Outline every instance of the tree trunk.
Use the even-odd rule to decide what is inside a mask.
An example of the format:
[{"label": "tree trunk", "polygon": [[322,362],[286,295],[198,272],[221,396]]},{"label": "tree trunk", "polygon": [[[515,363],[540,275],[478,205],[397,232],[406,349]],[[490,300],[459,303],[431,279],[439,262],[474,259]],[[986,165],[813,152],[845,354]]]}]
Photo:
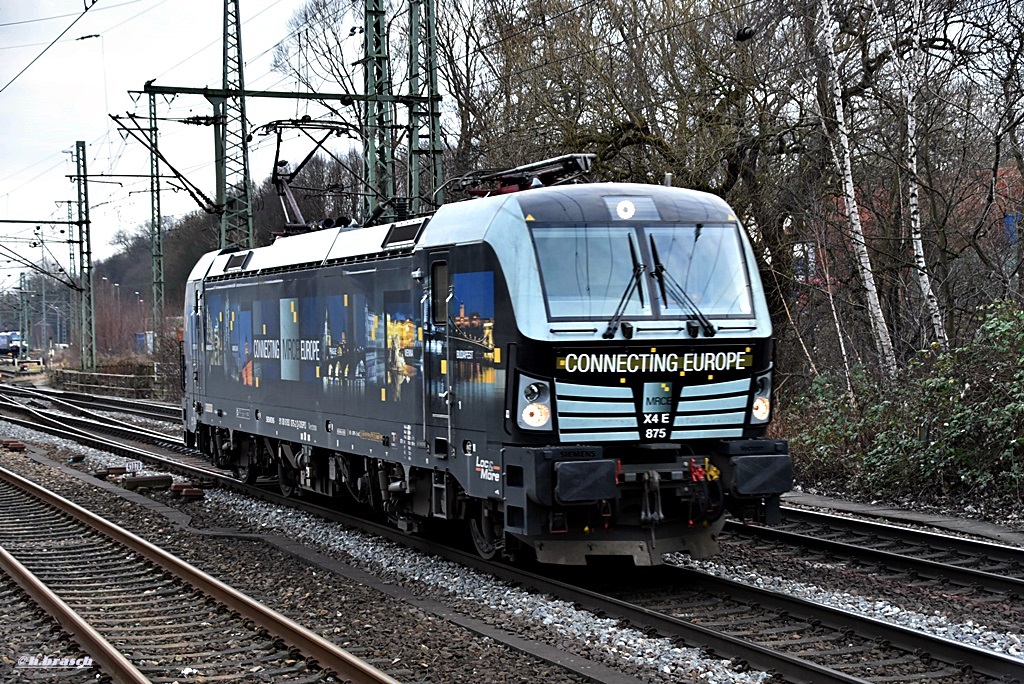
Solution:
[{"label": "tree trunk", "polygon": [[914,108],[914,94],[908,84],[906,91],[907,163],[909,174],[908,199],[910,228],[917,279],[928,312],[930,316],[936,341],[942,349],[947,349],[948,343],[942,312],[931,285],[924,252],[920,216],[919,187],[917,174],[916,115]]},{"label": "tree trunk", "polygon": [[[903,59],[894,40],[890,40],[890,46],[896,65],[900,85],[903,91],[903,103],[905,107],[906,129],[906,164],[908,171],[908,195],[909,225],[915,265],[915,274],[932,326],[936,342],[944,350],[948,344],[943,314],[932,287],[923,245],[920,205],[920,189],[918,178],[916,95],[921,79],[921,37],[922,16],[920,0],[912,0],[911,32],[913,40],[909,61]],[[881,16],[873,0],[872,8],[876,16]]]},{"label": "tree trunk", "polygon": [[824,25],[823,33],[832,81],[832,96],[835,109],[837,145],[832,146],[837,165],[842,173],[846,215],[849,223],[852,247],[856,256],[858,271],[864,289],[869,319],[879,358],[880,367],[884,376],[893,377],[896,372],[896,361],[891,339],[882,311],[868,251],[865,240],[855,193],[849,138],[846,124],[840,76],[834,50],[834,25],[828,0],[821,0]]}]

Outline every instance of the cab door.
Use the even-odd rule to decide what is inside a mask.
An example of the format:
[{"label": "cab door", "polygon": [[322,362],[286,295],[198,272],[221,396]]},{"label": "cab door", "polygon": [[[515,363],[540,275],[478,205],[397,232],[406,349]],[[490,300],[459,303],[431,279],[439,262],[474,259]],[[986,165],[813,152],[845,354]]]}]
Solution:
[{"label": "cab door", "polygon": [[438,458],[446,458],[451,452],[452,416],[452,399],[450,325],[450,308],[453,296],[447,252],[435,252],[428,257],[429,278],[424,319],[427,339],[424,363],[426,378],[424,384],[424,440],[433,455]]},{"label": "cab door", "polygon": [[[183,406],[186,423],[186,444],[194,447],[194,442],[197,418],[196,413],[196,404],[201,387],[199,370],[202,366],[201,360],[203,335],[202,328],[203,321],[201,288],[194,283],[187,283],[186,288],[187,316],[184,322],[185,332],[182,347]],[[187,444],[190,439],[193,444]]]}]

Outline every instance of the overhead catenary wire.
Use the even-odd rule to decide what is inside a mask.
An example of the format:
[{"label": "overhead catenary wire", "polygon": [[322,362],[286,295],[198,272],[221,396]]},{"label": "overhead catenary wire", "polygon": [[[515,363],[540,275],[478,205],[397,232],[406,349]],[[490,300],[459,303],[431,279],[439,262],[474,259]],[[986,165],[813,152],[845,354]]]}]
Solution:
[{"label": "overhead catenary wire", "polygon": [[[702,20],[718,14],[744,8],[752,4],[752,2],[742,2],[728,8],[694,17],[690,17],[683,21],[660,27],[651,28],[652,35],[678,28],[685,24]],[[513,33],[475,48],[471,54],[475,54],[487,49],[491,49],[505,41],[511,40],[515,37],[531,30],[531,26],[536,27],[540,22],[524,22],[523,26]],[[565,14],[578,11],[594,2],[594,0],[585,0],[563,11],[544,18],[549,22]],[[109,168],[114,168],[120,161],[125,151],[125,147],[123,143],[116,154],[111,154],[108,160]],[[283,41],[277,41],[270,47],[265,49],[255,57],[246,59],[247,64],[271,51]],[[564,59],[572,59],[584,54],[584,51],[575,51],[571,53],[567,53],[558,60],[552,60],[548,63],[555,63]],[[598,46],[594,49],[612,49],[623,45],[624,41],[607,42],[602,46]],[[528,66],[515,72],[510,76],[522,75],[533,69],[542,67],[542,65]],[[801,62],[787,63],[786,68],[793,68],[801,63],[806,64],[813,63],[814,58],[810,58]],[[242,24],[246,24],[251,20],[277,3],[277,1],[268,6],[252,17],[245,20]],[[767,75],[778,71],[782,66],[759,72]],[[274,70],[270,70],[265,74],[249,81],[253,82],[271,74]],[[200,169],[210,166],[210,164],[205,164],[195,167]],[[1005,4],[1001,2],[990,3],[990,6]],[[492,79],[483,83],[486,84],[493,83],[497,79]],[[141,184],[133,184],[132,188],[137,188]],[[295,35],[298,30],[293,30],[290,35]],[[126,188],[125,192],[130,194],[131,189]],[[177,64],[183,64],[187,59]],[[258,143],[254,148],[259,149]],[[509,77],[508,73],[502,77]],[[121,3],[124,5],[132,3]]]},{"label": "overhead catenary wire", "polygon": [[[300,26],[283,39],[276,41],[273,45],[259,53],[256,56],[246,60],[247,63],[251,62],[266,54],[282,43],[285,40],[303,30],[303,26]],[[185,63],[205,50],[219,42],[220,41],[214,41],[193,53],[173,66],[163,72],[158,78],[172,71],[178,66]],[[554,15],[550,19],[554,19],[566,13],[577,11],[594,2],[594,0],[584,0],[584,2],[579,3],[564,11]],[[480,46],[477,51],[483,50],[496,45],[528,30],[529,26],[524,26],[520,31],[484,46]],[[103,30],[110,31],[138,17],[163,3],[163,1],[154,6],[146,9],[130,18],[125,20]],[[277,0],[268,5],[251,17],[243,21],[243,25],[256,18],[281,1]],[[134,3],[122,3],[112,7],[118,7]],[[107,168],[112,169],[114,164],[110,162]],[[271,69],[266,75],[273,73]],[[264,78],[262,76],[255,79]],[[123,154],[123,145],[121,151]],[[98,155],[94,160],[98,159]]]},{"label": "overhead catenary wire", "polygon": [[[210,47],[221,42],[218,40],[211,43],[198,50],[163,73],[164,75],[193,58]],[[245,59],[247,64],[267,54],[281,44],[287,38],[276,41],[269,47],[258,53],[254,58]],[[255,19],[279,3],[282,0],[276,0],[242,22],[243,25]],[[186,168],[185,172],[208,168],[213,165],[212,161]],[[125,198],[129,198],[132,193],[138,191],[131,189],[142,185],[142,180],[125,188]],[[250,79],[250,83],[256,82],[275,72],[271,69],[255,79]],[[268,143],[258,142],[250,147],[250,151],[257,151]],[[267,88],[272,88],[290,77],[284,76]],[[293,35],[303,29],[300,27],[288,35]],[[168,106],[169,112],[172,107]],[[249,122],[251,127],[253,123]]]},{"label": "overhead catenary wire", "polygon": [[[0,23],[0,28],[11,26],[15,26],[43,22],[70,17],[74,16],[78,13],[67,13],[65,14],[55,15],[11,22],[4,22]],[[129,5],[136,4],[146,0],[126,0],[128,1],[112,5],[107,5],[97,8],[94,13],[118,8]]]},{"label": "overhead catenary wire", "polygon": [[20,71],[5,85],[0,90],[1,94],[34,64],[62,37],[95,5],[98,0],[92,0],[91,4],[88,4],[80,15],[66,28],[41,52],[27,65]]},{"label": "overhead catenary wire", "polygon": [[[165,4],[168,0],[161,0],[155,4],[119,22],[100,30],[100,35],[123,26],[161,5]],[[102,168],[107,171],[113,171],[116,165],[125,151],[125,143],[123,139],[116,152],[110,152]],[[41,173],[5,192],[7,196],[23,188],[59,167],[61,163],[59,162],[48,167]],[[69,16],[76,16],[69,14],[46,17],[18,22],[9,22],[0,26],[27,23],[34,23],[62,18]],[[261,10],[244,21],[243,25],[259,16],[281,2],[281,0],[274,0]],[[0,180],[9,180],[40,164],[45,163],[46,157],[38,162],[13,173]],[[99,136],[91,142],[90,146],[95,147],[98,142],[106,139],[108,143],[107,147],[111,148],[109,136],[113,133],[108,124],[108,132]],[[96,10],[112,9],[134,4],[142,0],[133,0],[115,5],[97,7]],[[221,42],[218,40],[197,51],[168,70],[164,74],[187,61],[212,45]],[[62,38],[74,24],[74,22],[50,43],[47,49]],[[101,150],[95,149],[91,158],[92,163],[97,163],[100,157]],[[274,48],[274,45],[259,54],[265,54]],[[85,13],[77,14],[76,23]],[[96,4],[96,0],[91,0],[90,8]],[[67,41],[77,40],[77,38],[71,38]],[[280,42],[276,41],[275,46]]]}]

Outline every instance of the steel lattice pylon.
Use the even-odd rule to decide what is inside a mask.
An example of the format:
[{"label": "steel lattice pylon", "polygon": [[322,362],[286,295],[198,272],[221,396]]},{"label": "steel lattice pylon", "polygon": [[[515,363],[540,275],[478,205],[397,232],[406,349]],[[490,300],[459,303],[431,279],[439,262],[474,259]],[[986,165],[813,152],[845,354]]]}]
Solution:
[{"label": "steel lattice pylon", "polygon": [[[409,167],[408,193],[410,200],[410,212],[415,215],[443,203],[442,154],[440,128],[440,99],[437,73],[435,0],[410,0],[410,90]],[[429,181],[429,188],[424,190],[423,180]]]},{"label": "steel lattice pylon", "polygon": [[[293,98],[311,100],[335,100],[349,105],[353,100],[362,102],[363,178],[365,185],[362,210],[363,221],[405,216],[408,208],[418,215],[442,203],[442,150],[437,68],[435,0],[410,0],[410,90],[405,94],[394,96],[388,47],[388,24],[384,0],[364,0],[364,93],[298,93],[245,90],[238,0],[224,0],[223,88],[219,89],[157,86],[147,81],[143,92],[150,94],[197,94],[205,96],[214,108],[214,121],[217,197],[212,203],[199,192],[207,206],[221,214],[220,248],[251,248],[255,246],[252,212],[252,192],[247,145],[249,138],[244,97]],[[408,168],[403,197],[397,198],[396,149],[399,125],[395,119],[398,106],[408,106]],[[156,267],[157,236],[154,232],[154,308],[159,300],[157,278],[163,275]],[[152,140],[144,141],[155,151],[155,120],[150,125]],[[158,167],[154,164],[152,174],[158,176]],[[159,218],[154,209],[154,224]],[[412,206],[404,204],[407,196]]]},{"label": "steel lattice pylon", "polygon": [[388,201],[395,197],[394,166],[394,149],[392,131],[392,104],[389,59],[387,45],[385,4],[383,0],[366,0],[364,8],[364,45],[365,132],[364,167],[368,189],[364,202],[364,218],[373,215],[382,202]]},{"label": "steel lattice pylon", "polygon": [[30,326],[28,308],[28,286],[25,272],[19,273],[19,287],[18,291],[19,299],[19,336],[20,340],[18,358],[25,358],[29,338]]},{"label": "steel lattice pylon", "polygon": [[250,179],[247,147],[248,135],[245,107],[241,33],[238,0],[225,0],[224,14],[223,69],[223,87],[226,97],[213,100],[215,115],[215,134],[217,141],[217,203],[221,208],[221,248],[239,247],[250,248],[255,244],[253,232]]},{"label": "steel lattice pylon", "polygon": [[76,168],[76,177],[78,188],[78,216],[80,259],[80,276],[82,291],[82,307],[81,366],[83,370],[96,370],[95,324],[92,257],[91,250],[91,229],[90,224],[86,156],[86,146],[84,141],[77,141],[75,150]]},{"label": "steel lattice pylon", "polygon": [[155,336],[159,336],[163,331],[164,281],[164,267],[161,218],[160,193],[160,162],[156,151],[158,147],[158,136],[155,95],[149,94],[149,136],[151,148],[151,176],[150,180],[151,202],[152,281],[152,327]]}]

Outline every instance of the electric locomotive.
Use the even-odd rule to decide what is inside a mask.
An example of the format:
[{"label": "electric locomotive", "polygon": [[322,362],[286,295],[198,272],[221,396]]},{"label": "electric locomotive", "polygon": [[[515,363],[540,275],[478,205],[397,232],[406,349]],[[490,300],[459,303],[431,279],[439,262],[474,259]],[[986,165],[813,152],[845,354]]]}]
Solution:
[{"label": "electric locomotive", "polygon": [[433,520],[462,520],[481,556],[531,554],[544,563],[581,564],[600,556],[624,556],[641,566],[660,563],[662,553],[682,550],[700,558],[715,553],[724,513],[769,524],[778,520],[779,496],[793,484],[787,442],[764,437],[771,414],[773,332],[749,239],[729,205],[711,194],[663,186],[611,183],[585,183],[542,187],[443,205],[433,216],[359,228],[344,226],[283,238],[267,247],[209,253],[196,264],[186,285],[183,400],[186,442],[247,481],[273,475],[285,493],[313,492],[360,501],[410,532]]}]

